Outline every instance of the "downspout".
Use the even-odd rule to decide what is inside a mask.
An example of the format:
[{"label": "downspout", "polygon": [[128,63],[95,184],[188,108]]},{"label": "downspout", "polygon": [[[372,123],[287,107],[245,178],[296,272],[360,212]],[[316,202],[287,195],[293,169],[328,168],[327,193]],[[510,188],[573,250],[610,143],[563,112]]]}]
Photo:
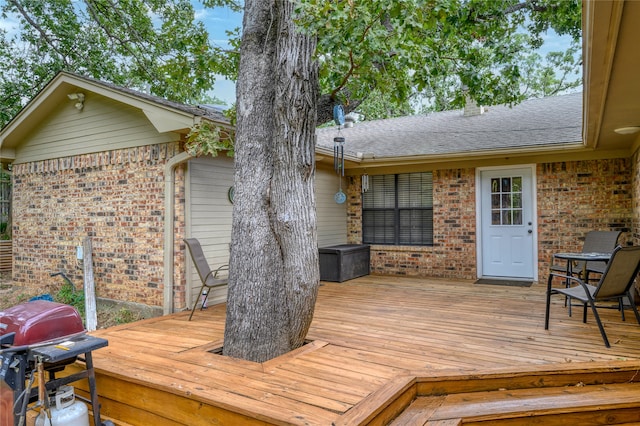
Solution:
[{"label": "downspout", "polygon": [[174,219],[175,215],[174,211],[175,207],[175,171],[178,166],[194,157],[186,152],[182,152],[169,160],[164,166],[165,185],[164,198],[165,196],[164,209],[164,236],[163,251],[164,263],[163,267],[164,279],[163,302],[163,314],[166,315],[173,313],[173,304],[174,256]]}]

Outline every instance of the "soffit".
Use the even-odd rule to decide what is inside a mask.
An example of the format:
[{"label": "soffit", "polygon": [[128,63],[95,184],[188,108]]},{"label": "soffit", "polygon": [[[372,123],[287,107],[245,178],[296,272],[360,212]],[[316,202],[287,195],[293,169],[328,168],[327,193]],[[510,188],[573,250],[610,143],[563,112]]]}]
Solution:
[{"label": "soffit", "polygon": [[584,118],[585,145],[600,150],[608,150],[625,149],[632,153],[640,138],[640,134],[630,135],[620,135],[614,132],[615,128],[640,125],[640,52],[638,45],[640,38],[640,1],[630,1],[588,0],[584,4],[583,16],[585,97]]}]

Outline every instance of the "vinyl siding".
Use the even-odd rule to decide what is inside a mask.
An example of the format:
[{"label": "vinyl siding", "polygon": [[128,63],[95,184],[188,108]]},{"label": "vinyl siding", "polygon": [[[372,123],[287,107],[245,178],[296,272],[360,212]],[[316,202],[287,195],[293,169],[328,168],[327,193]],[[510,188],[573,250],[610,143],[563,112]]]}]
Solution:
[{"label": "vinyl siding", "polygon": [[[199,240],[212,270],[229,262],[229,245],[231,241],[232,213],[233,206],[228,199],[228,190],[233,184],[233,160],[225,155],[213,158],[209,157],[190,160],[188,165],[187,214],[187,235]],[[201,283],[195,268],[187,254],[187,288],[191,289],[187,300],[188,306],[192,306],[198,296],[197,292]],[[208,299],[209,304],[221,303],[226,301],[227,287],[215,289]]]},{"label": "vinyl siding", "polygon": [[[319,167],[316,173],[316,181],[315,183],[316,189],[317,223],[318,241],[318,246],[323,247],[341,244],[347,243],[347,203],[337,204],[334,200],[335,193],[338,192],[340,181],[338,176],[332,168]],[[342,177],[342,188],[343,192],[347,193],[347,177]]]},{"label": "vinyl siding", "polygon": [[22,144],[16,150],[16,164],[105,151],[105,148],[113,150],[178,141],[179,135],[175,133],[159,134],[140,110],[93,93],[87,93],[85,100],[85,108],[79,112],[70,101],[61,103],[57,111],[48,116],[48,118],[38,125]]},{"label": "vinyl siding", "polygon": [[[229,245],[231,241],[232,213],[232,205],[228,200],[228,190],[233,184],[233,160],[222,155],[215,158],[208,157],[190,160],[188,168],[187,213],[187,235],[199,239],[210,265],[212,269],[227,263],[229,258]],[[333,197],[338,188],[339,182],[338,177],[332,169],[320,168],[316,174],[316,196],[318,241],[319,247],[346,243],[347,234],[346,203],[341,205],[334,202]],[[190,259],[187,263],[187,288],[191,288],[187,302],[190,307],[196,299],[201,282]],[[226,302],[226,288],[216,290],[209,298],[209,304]],[[344,180],[342,189],[346,192]]]}]

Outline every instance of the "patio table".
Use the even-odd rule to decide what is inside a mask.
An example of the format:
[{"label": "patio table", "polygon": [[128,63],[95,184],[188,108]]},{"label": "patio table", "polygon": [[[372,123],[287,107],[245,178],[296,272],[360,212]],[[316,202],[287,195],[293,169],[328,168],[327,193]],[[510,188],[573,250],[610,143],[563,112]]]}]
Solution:
[{"label": "patio table", "polygon": [[[566,273],[567,277],[572,277],[573,271],[573,263],[582,261],[587,262],[608,262],[611,257],[611,253],[585,252],[577,252],[573,253],[567,252],[562,252],[553,254],[555,259],[564,260],[567,262],[567,266]],[[549,280],[547,284],[547,295],[551,289],[551,280]],[[570,278],[565,279],[565,286],[570,287]],[[569,315],[571,315],[571,304],[569,304]],[[585,271],[586,269],[586,263],[585,265]]]},{"label": "patio table", "polygon": [[554,258],[567,261],[567,275],[571,276],[573,272],[573,262],[576,261],[594,262],[599,261],[608,262],[611,256],[611,253],[583,252],[577,252],[575,253],[554,253]]}]

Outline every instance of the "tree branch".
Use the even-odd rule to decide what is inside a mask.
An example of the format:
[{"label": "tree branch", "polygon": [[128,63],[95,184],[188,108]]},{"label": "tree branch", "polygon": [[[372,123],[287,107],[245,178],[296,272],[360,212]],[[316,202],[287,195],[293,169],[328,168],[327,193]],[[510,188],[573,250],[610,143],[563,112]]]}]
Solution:
[{"label": "tree branch", "polygon": [[[355,63],[353,55],[353,49],[349,53],[350,67],[348,71],[344,76],[340,83],[331,93],[331,98],[335,100],[337,95],[346,85],[349,79],[353,75],[354,71],[360,66]],[[363,42],[371,29],[376,22],[380,22],[391,32],[390,25],[386,25],[382,20],[384,13],[380,11],[380,14],[374,19],[365,27],[363,32],[360,38],[360,42]]]},{"label": "tree branch", "polygon": [[[104,31],[108,38],[116,43],[129,54],[138,65],[140,71],[145,73],[150,79],[154,79],[156,77],[151,73],[150,73],[144,59],[139,56],[136,51],[130,48],[129,44],[137,44],[136,38],[140,41],[144,40],[135,29],[132,29],[129,25],[126,30],[135,36],[130,40],[125,40],[119,37],[103,24],[102,16],[106,16],[106,12],[109,8],[100,7],[101,5],[92,0],[84,0],[89,14],[100,28]],[[118,10],[117,5],[112,4],[111,6],[120,17],[121,22],[126,22],[125,16]],[[97,9],[99,6],[102,10]]]},{"label": "tree branch", "polygon": [[15,0],[9,0],[9,3],[13,5],[24,18],[40,35],[51,48],[60,55],[65,64],[67,64],[66,58],[66,54],[59,50],[56,45],[55,40],[50,37],[50,35],[45,32],[36,21],[33,20],[19,2]]}]

